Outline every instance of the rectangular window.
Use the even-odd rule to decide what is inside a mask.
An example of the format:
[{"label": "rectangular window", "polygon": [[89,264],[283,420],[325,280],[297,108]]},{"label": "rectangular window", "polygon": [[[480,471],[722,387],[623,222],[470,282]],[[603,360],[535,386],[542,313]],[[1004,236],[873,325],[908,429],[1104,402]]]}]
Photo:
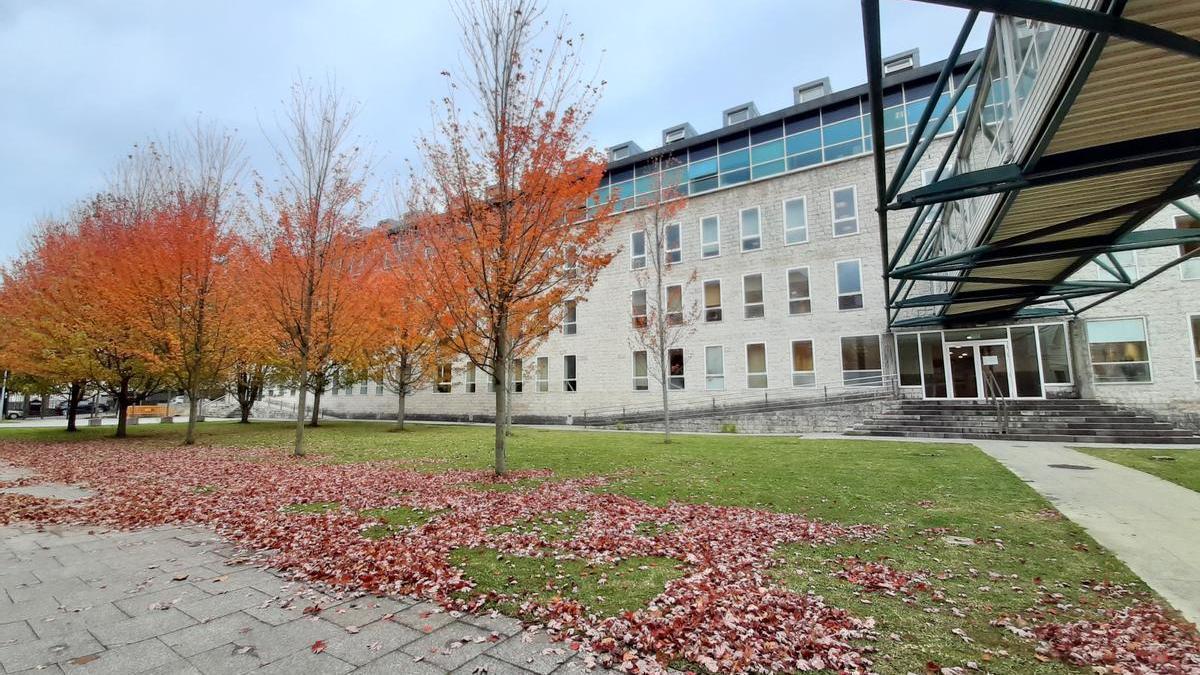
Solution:
[{"label": "rectangular window", "polygon": [[787,277],[789,300],[789,314],[794,315],[807,314],[811,312],[811,305],[809,279],[809,271],[807,267],[788,270]]},{"label": "rectangular window", "polygon": [[815,368],[813,350],[813,344],[811,340],[795,340],[791,342],[792,364],[792,386],[815,386]]},{"label": "rectangular window", "polygon": [[1038,339],[1040,347],[1043,382],[1047,384],[1069,384],[1072,380],[1066,328],[1064,324],[1050,324],[1038,326]]},{"label": "rectangular window", "polygon": [[359,393],[361,395],[368,395],[369,391],[368,387],[369,383],[365,381],[360,384]]},{"label": "rectangular window", "polygon": [[515,393],[523,393],[523,363],[521,359],[513,359],[511,376],[512,380],[512,391]]},{"label": "rectangular window", "polygon": [[721,284],[719,280],[710,280],[703,283],[704,303],[704,318],[705,322],[720,322],[722,318]]},{"label": "rectangular window", "polygon": [[850,386],[878,386],[882,384],[882,366],[879,336],[875,335],[845,337],[841,338],[841,348],[843,379],[844,384]]},{"label": "rectangular window", "polygon": [[681,390],[685,388],[684,357],[683,349],[679,348],[667,350],[668,368],[668,376],[669,388],[672,390]]},{"label": "rectangular window", "polygon": [[684,316],[683,311],[683,290],[681,285],[671,285],[666,287],[666,321],[668,325],[682,325]]},{"label": "rectangular window", "polygon": [[648,381],[649,383],[647,351],[633,351],[633,389],[636,391],[647,391],[649,388]]},{"label": "rectangular window", "polygon": [[563,392],[577,392],[576,355],[565,355],[563,363]]},{"label": "rectangular window", "polygon": [[836,278],[839,310],[847,310],[862,309],[863,301],[860,262],[856,260],[849,260],[836,262]]},{"label": "rectangular window", "polygon": [[575,300],[565,300],[564,305],[563,332],[566,335],[577,335],[577,304]]},{"label": "rectangular window", "polygon": [[724,390],[723,347],[719,346],[707,346],[705,349],[705,360],[706,390],[713,391]]},{"label": "rectangular window", "polygon": [[1134,383],[1151,381],[1150,361],[1144,319],[1140,318],[1106,320],[1090,320],[1086,322],[1089,348],[1094,378],[1097,383]]},{"label": "rectangular window", "polygon": [[859,229],[857,217],[856,188],[852,186],[833,190],[831,194],[833,221],[833,236],[840,236],[858,233]]},{"label": "rectangular window", "polygon": [[666,263],[671,264],[682,262],[682,248],[681,225],[676,223],[666,225],[664,234],[665,240],[665,259]]},{"label": "rectangular window", "polygon": [[896,335],[897,356],[900,386],[922,386],[921,366],[920,362],[921,356],[919,342],[919,337],[917,333],[906,333]]},{"label": "rectangular window", "polygon": [[452,388],[452,367],[447,364],[438,365],[438,379],[435,390],[438,393],[450,393]]},{"label": "rectangular window", "polygon": [[744,319],[764,318],[765,314],[762,274],[751,274],[743,277]]},{"label": "rectangular window", "polygon": [[783,202],[784,220],[784,239],[785,245],[790,245],[804,243],[808,241],[806,202],[804,196],[792,199]]},{"label": "rectangular window", "polygon": [[646,265],[646,239],[644,231],[635,231],[630,233],[630,268],[635,270],[644,268]]},{"label": "rectangular window", "polygon": [[767,374],[766,351],[765,344],[760,343],[746,345],[746,361],[747,387],[751,389],[766,389],[768,383]]},{"label": "rectangular window", "polygon": [[466,393],[476,393],[476,368],[472,365],[469,364],[464,371],[464,386]]},{"label": "rectangular window", "polygon": [[647,320],[647,298],[645,290],[640,289],[632,291],[632,325],[636,328],[641,328],[646,326]]},{"label": "rectangular window", "polygon": [[[1112,254],[1131,281],[1136,281],[1138,277],[1137,251],[1119,251]],[[1106,281],[1123,281],[1119,277],[1111,273],[1098,263],[1096,265],[1096,276],[1097,280]],[[1098,258],[1098,260],[1112,267],[1111,261],[1107,255]]]},{"label": "rectangular window", "polygon": [[745,252],[761,249],[762,245],[760,215],[758,207],[741,210],[740,214],[741,250]]},{"label": "rectangular window", "polygon": [[1200,380],[1200,315],[1193,315],[1189,318],[1192,339],[1194,366],[1194,375],[1197,380]]},{"label": "rectangular window", "polygon": [[543,393],[548,392],[549,388],[548,357],[538,357],[536,363],[536,390]]},{"label": "rectangular window", "polygon": [[710,258],[719,256],[720,252],[720,229],[718,216],[712,216],[701,219],[701,258]]},{"label": "rectangular window", "polygon": [[493,394],[496,392],[498,383],[496,377],[490,374],[484,373],[487,377],[487,392]]},{"label": "rectangular window", "polygon": [[349,396],[354,394],[354,383],[346,383],[343,394]]},{"label": "rectangular window", "polygon": [[[1181,275],[1184,280],[1191,280],[1200,279],[1200,255],[1180,263]],[[1188,215],[1176,215],[1174,221],[1176,229],[1200,229],[1200,222]],[[1192,243],[1188,244],[1180,245],[1179,250],[1181,256],[1190,253],[1200,247],[1200,244]]]}]

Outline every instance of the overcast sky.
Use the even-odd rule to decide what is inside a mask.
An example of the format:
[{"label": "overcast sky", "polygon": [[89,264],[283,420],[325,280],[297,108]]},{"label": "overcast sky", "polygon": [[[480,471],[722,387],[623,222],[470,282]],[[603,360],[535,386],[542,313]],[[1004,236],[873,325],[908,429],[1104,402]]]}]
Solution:
[{"label": "overcast sky", "polygon": [[[444,1],[329,0],[0,0],[0,264],[19,253],[32,223],[41,216],[61,214],[72,202],[104,188],[104,177],[132,144],[183,129],[199,115],[237,130],[246,142],[250,165],[270,169],[272,159],[263,134],[277,132],[276,116],[295,76],[335,77],[347,96],[362,103],[356,131],[372,147],[379,179],[401,172],[404,159],[413,157],[413,137],[430,126],[430,102],[446,91],[439,71],[457,67],[457,28]],[[719,126],[722,109],[753,99],[762,113],[790,105],[792,85],[829,75],[835,91],[865,82],[859,3],[852,0],[588,0],[551,0],[550,13],[567,13],[575,30],[585,34],[588,61],[608,83],[591,130],[592,142],[601,147],[632,139],[646,149],[658,145],[662,128],[688,120],[700,133]],[[906,0],[883,0],[883,46],[885,55],[918,46],[924,64],[946,56],[965,13]],[[980,46],[984,35],[978,29],[970,46]]]}]

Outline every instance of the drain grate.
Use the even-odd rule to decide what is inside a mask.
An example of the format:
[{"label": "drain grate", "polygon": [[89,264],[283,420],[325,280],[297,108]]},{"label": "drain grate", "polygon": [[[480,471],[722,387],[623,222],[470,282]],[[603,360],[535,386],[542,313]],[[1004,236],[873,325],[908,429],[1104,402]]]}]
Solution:
[{"label": "drain grate", "polygon": [[1054,468],[1073,470],[1094,470],[1095,467],[1083,465],[1067,464],[1050,464],[1049,467]]}]

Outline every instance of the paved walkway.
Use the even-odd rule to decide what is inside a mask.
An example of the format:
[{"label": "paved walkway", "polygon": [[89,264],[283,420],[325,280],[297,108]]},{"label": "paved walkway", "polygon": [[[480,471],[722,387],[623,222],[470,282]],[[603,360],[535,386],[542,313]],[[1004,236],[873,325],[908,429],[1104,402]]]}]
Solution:
[{"label": "paved walkway", "polygon": [[[446,612],[434,604],[369,596],[329,596],[256,567],[228,564],[234,550],[210,531],[199,528],[166,527],[129,532],[100,532],[79,527],[36,529],[30,526],[0,527],[0,667],[6,673],[259,673],[374,673],[527,675],[586,671],[582,657],[539,632],[523,631],[518,621],[497,615],[479,617]],[[322,609],[314,615],[304,611],[313,605]]]},{"label": "paved walkway", "polygon": [[1085,528],[1092,537],[1112,552],[1191,621],[1200,624],[1200,494],[1146,473],[1099,459],[1053,443],[989,441],[970,441],[999,461],[1055,505],[1066,517]]}]

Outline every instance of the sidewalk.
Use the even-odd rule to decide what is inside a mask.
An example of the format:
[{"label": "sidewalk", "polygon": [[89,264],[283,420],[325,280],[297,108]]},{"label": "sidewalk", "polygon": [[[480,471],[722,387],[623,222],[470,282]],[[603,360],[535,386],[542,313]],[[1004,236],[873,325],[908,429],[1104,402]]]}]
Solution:
[{"label": "sidewalk", "polygon": [[975,440],[971,442],[1005,466],[1055,505],[1066,517],[1085,528],[1092,537],[1111,551],[1193,623],[1200,624],[1200,494],[1151,475],[1096,458],[1054,443],[1016,442]]}]

